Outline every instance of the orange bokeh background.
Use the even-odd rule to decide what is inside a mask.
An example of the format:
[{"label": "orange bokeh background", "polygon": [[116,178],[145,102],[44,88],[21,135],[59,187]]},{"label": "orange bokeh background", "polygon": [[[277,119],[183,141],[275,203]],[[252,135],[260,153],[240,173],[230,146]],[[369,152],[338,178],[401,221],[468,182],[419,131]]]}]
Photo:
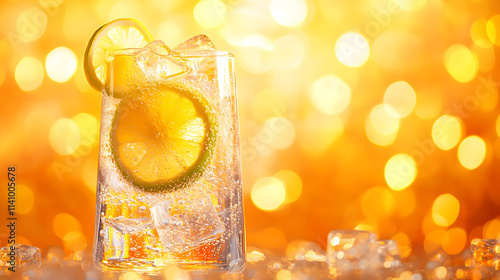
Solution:
[{"label": "orange bokeh background", "polygon": [[199,1],[117,0],[53,0],[23,1],[7,0],[0,3],[0,107],[0,159],[1,175],[0,245],[5,245],[7,238],[7,167],[16,166],[17,242],[40,247],[43,254],[53,247],[61,247],[68,253],[91,249],[94,231],[95,197],[100,109],[100,94],[89,87],[83,73],[82,59],[87,41],[98,26],[120,17],[135,17],[149,27],[154,37],[174,46],[197,34],[208,34],[217,47],[235,53],[240,116],[247,244],[283,254],[287,244],[296,239],[310,240],[325,246],[327,233],[332,229],[351,228],[373,230],[381,238],[397,239],[406,257],[419,248],[429,253],[440,248],[452,256],[461,253],[475,237],[500,238],[500,109],[498,105],[499,68],[496,62],[500,47],[500,3],[496,0],[443,1],[439,0],[287,0],[203,0]]}]

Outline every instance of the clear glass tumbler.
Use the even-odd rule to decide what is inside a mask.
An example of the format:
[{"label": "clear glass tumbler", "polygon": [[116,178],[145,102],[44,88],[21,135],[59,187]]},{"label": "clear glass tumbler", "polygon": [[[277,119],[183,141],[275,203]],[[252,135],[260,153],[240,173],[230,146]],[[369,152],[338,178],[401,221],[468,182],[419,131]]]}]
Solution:
[{"label": "clear glass tumbler", "polygon": [[216,50],[206,36],[198,35],[171,50],[162,41],[156,41],[140,49],[125,49],[107,53],[107,75],[102,96],[102,104],[95,234],[94,243],[94,262],[100,269],[148,272],[157,272],[170,265],[177,265],[185,268],[221,271],[240,271],[245,263],[245,249],[237,103],[234,74],[234,56],[226,51]]}]

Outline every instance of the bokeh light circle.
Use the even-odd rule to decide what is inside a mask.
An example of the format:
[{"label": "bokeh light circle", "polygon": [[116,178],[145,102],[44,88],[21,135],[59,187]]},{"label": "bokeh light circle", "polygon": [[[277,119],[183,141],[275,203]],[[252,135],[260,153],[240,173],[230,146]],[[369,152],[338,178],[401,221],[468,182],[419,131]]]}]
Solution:
[{"label": "bokeh light circle", "polygon": [[295,128],[292,122],[285,117],[277,116],[269,119],[265,122],[262,130],[260,135],[266,138],[264,142],[268,141],[270,146],[275,149],[280,150],[284,150],[290,147],[293,143],[295,139]]},{"label": "bokeh light circle", "polygon": [[308,10],[307,2],[304,0],[272,0],[271,2],[270,9],[272,16],[277,23],[283,26],[288,27],[295,27],[299,26],[303,23],[307,16]]},{"label": "bokeh light circle", "polygon": [[460,203],[457,198],[450,194],[443,194],[436,198],[433,204],[432,209],[432,218],[435,224],[445,227],[449,226],[454,223],[457,218],[459,214],[460,208]]},{"label": "bokeh light circle", "polygon": [[385,166],[385,179],[389,187],[394,190],[399,191],[404,189],[408,187],[415,179],[417,175],[417,165],[414,158],[407,154],[401,153],[395,155],[388,160]]},{"label": "bokeh light circle", "polygon": [[351,88],[339,77],[332,75],[327,75],[316,80],[312,85],[310,89],[310,95],[311,101],[317,110],[323,113],[332,115],[333,114],[340,114],[347,108],[351,100]]},{"label": "bokeh light circle", "polygon": [[473,135],[464,139],[460,144],[458,150],[458,158],[461,164],[467,169],[471,170],[475,169],[480,166],[484,159],[486,154],[486,145],[484,141],[480,136]]},{"label": "bokeh light circle", "polygon": [[34,204],[35,198],[34,194],[31,188],[23,184],[18,184],[16,190],[16,196],[17,202],[15,211],[19,214],[28,214],[32,209]]},{"label": "bokeh light circle", "polygon": [[444,233],[442,239],[442,247],[445,252],[450,255],[456,255],[460,253],[465,247],[467,240],[467,235],[465,231],[461,228],[451,228]]},{"label": "bokeh light circle", "polygon": [[284,203],[291,203],[297,200],[300,196],[302,192],[302,181],[299,175],[293,171],[284,169],[279,171],[275,173],[273,177],[276,178],[282,182],[284,186],[286,191],[286,195]]},{"label": "bokeh light circle", "polygon": [[216,0],[200,0],[196,5],[193,11],[193,15],[196,22],[201,26],[205,28],[211,29],[215,28],[219,26],[224,22],[226,10],[227,10],[225,5],[222,1]]},{"label": "bokeh light circle", "polygon": [[443,115],[435,121],[432,127],[432,138],[437,147],[443,150],[449,150],[456,146],[460,139],[462,135],[462,128],[461,121],[457,117],[449,115]]},{"label": "bokeh light circle", "polygon": [[53,229],[55,233],[59,238],[63,239],[68,233],[76,231],[81,231],[82,227],[79,221],[73,216],[67,213],[59,213],[54,217],[53,222]]},{"label": "bokeh light circle", "polygon": [[493,44],[493,43],[488,37],[487,29],[487,25],[488,21],[485,19],[482,18],[478,19],[472,24],[471,29],[471,37],[474,43],[480,47],[485,48],[490,48]]},{"label": "bokeh light circle", "polygon": [[253,186],[251,192],[251,198],[253,203],[260,209],[266,211],[271,211],[275,210],[281,206],[284,202],[286,197],[286,192],[283,183],[279,180],[273,177],[265,177],[258,180]]},{"label": "bokeh light circle", "polygon": [[377,131],[382,134],[386,135],[390,135],[398,131],[399,127],[399,120],[394,116],[398,115],[397,111],[391,105],[385,104],[379,104],[374,107],[370,113],[369,118],[371,122]]},{"label": "bokeh light circle", "polygon": [[392,106],[396,110],[388,112],[396,112],[395,117],[398,118],[403,118],[407,116],[412,112],[415,107],[416,101],[416,95],[415,91],[410,84],[404,81],[399,81],[390,85],[386,90],[384,97],[384,103]]},{"label": "bokeh light circle", "polygon": [[73,51],[66,47],[61,46],[56,48],[49,53],[46,58],[45,65],[46,70],[49,78],[58,83],[63,83],[67,81],[75,74],[77,67],[77,58]]},{"label": "bokeh light circle", "polygon": [[352,67],[359,67],[366,63],[370,55],[370,47],[368,42],[363,35],[357,32],[347,32],[339,37],[335,44],[335,50],[336,56],[341,63],[347,66]]},{"label": "bokeh light circle", "polygon": [[15,69],[15,79],[18,85],[22,90],[27,92],[32,91],[39,87],[43,80],[44,75],[44,71],[42,63],[37,59],[33,57],[27,56],[21,59],[17,65]]},{"label": "bokeh light circle", "polygon": [[444,55],[444,63],[446,68],[448,72],[455,80],[459,82],[464,83],[471,81],[477,75],[478,69],[478,64],[477,59],[474,55],[466,46],[462,45],[451,45],[446,51]]}]

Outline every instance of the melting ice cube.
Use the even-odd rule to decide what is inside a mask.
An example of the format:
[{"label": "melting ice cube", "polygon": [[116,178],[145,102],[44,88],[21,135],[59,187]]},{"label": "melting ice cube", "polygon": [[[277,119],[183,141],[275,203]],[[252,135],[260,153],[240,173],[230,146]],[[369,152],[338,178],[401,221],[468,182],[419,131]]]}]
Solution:
[{"label": "melting ice cube", "polygon": [[103,218],[103,222],[117,231],[122,235],[126,234],[139,232],[145,230],[154,228],[152,219],[149,217],[130,218],[126,218],[122,216],[112,218]]},{"label": "melting ice cube", "polygon": [[41,253],[39,248],[31,246],[18,244],[15,244],[0,248],[0,267],[15,267],[16,269],[20,267],[40,267],[41,261]]},{"label": "melting ice cube", "polygon": [[224,226],[209,196],[203,193],[195,194],[191,193],[185,200],[172,198],[164,201],[152,207],[151,212],[153,220],[161,241],[164,247],[169,250],[180,251],[186,251],[207,242],[214,240],[224,232]]},{"label": "melting ice cube", "polygon": [[352,230],[335,230],[330,232],[328,236],[327,253],[327,261],[331,267],[332,266],[336,273],[342,274],[347,272],[350,273],[364,270],[368,268],[369,261],[372,256],[373,245],[377,236],[372,232]]},{"label": "melting ice cube", "polygon": [[156,40],[145,46],[137,52],[137,56],[136,60],[139,67],[146,75],[150,79],[155,80],[167,78],[180,75],[188,71],[189,69],[180,58],[171,56],[171,50],[162,40]]},{"label": "melting ice cube", "polygon": [[175,46],[174,51],[180,52],[184,51],[203,50],[216,50],[215,46],[212,41],[208,38],[208,36],[202,34],[193,37],[183,42],[176,47]]}]

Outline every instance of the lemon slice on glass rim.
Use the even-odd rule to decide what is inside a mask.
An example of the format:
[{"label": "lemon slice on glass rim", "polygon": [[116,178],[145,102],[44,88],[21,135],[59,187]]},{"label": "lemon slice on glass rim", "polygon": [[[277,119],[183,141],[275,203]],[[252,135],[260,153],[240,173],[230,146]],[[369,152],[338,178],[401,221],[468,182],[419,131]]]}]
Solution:
[{"label": "lemon slice on glass rim", "polygon": [[103,90],[103,84],[107,74],[106,53],[109,51],[113,51],[121,49],[134,48],[141,48],[154,40],[149,30],[140,22],[134,19],[124,18],[112,21],[98,28],[91,37],[87,45],[84,56],[84,70],[86,78],[90,86],[99,91]]},{"label": "lemon slice on glass rim", "polygon": [[[114,94],[121,98],[114,114],[109,143],[113,159],[122,175],[136,187],[148,192],[173,191],[188,186],[190,182],[200,177],[206,170],[214,153],[218,130],[218,126],[215,112],[204,95],[193,87],[170,81],[165,83],[142,87],[124,87],[126,94]],[[124,49],[141,48],[153,41],[151,34],[143,24],[133,19],[118,19],[102,26],[93,34],[86,48],[84,62],[85,75],[90,85],[97,90],[102,90],[108,72],[106,60],[107,52]],[[124,63],[118,70],[132,75],[137,69],[130,63]]]}]

